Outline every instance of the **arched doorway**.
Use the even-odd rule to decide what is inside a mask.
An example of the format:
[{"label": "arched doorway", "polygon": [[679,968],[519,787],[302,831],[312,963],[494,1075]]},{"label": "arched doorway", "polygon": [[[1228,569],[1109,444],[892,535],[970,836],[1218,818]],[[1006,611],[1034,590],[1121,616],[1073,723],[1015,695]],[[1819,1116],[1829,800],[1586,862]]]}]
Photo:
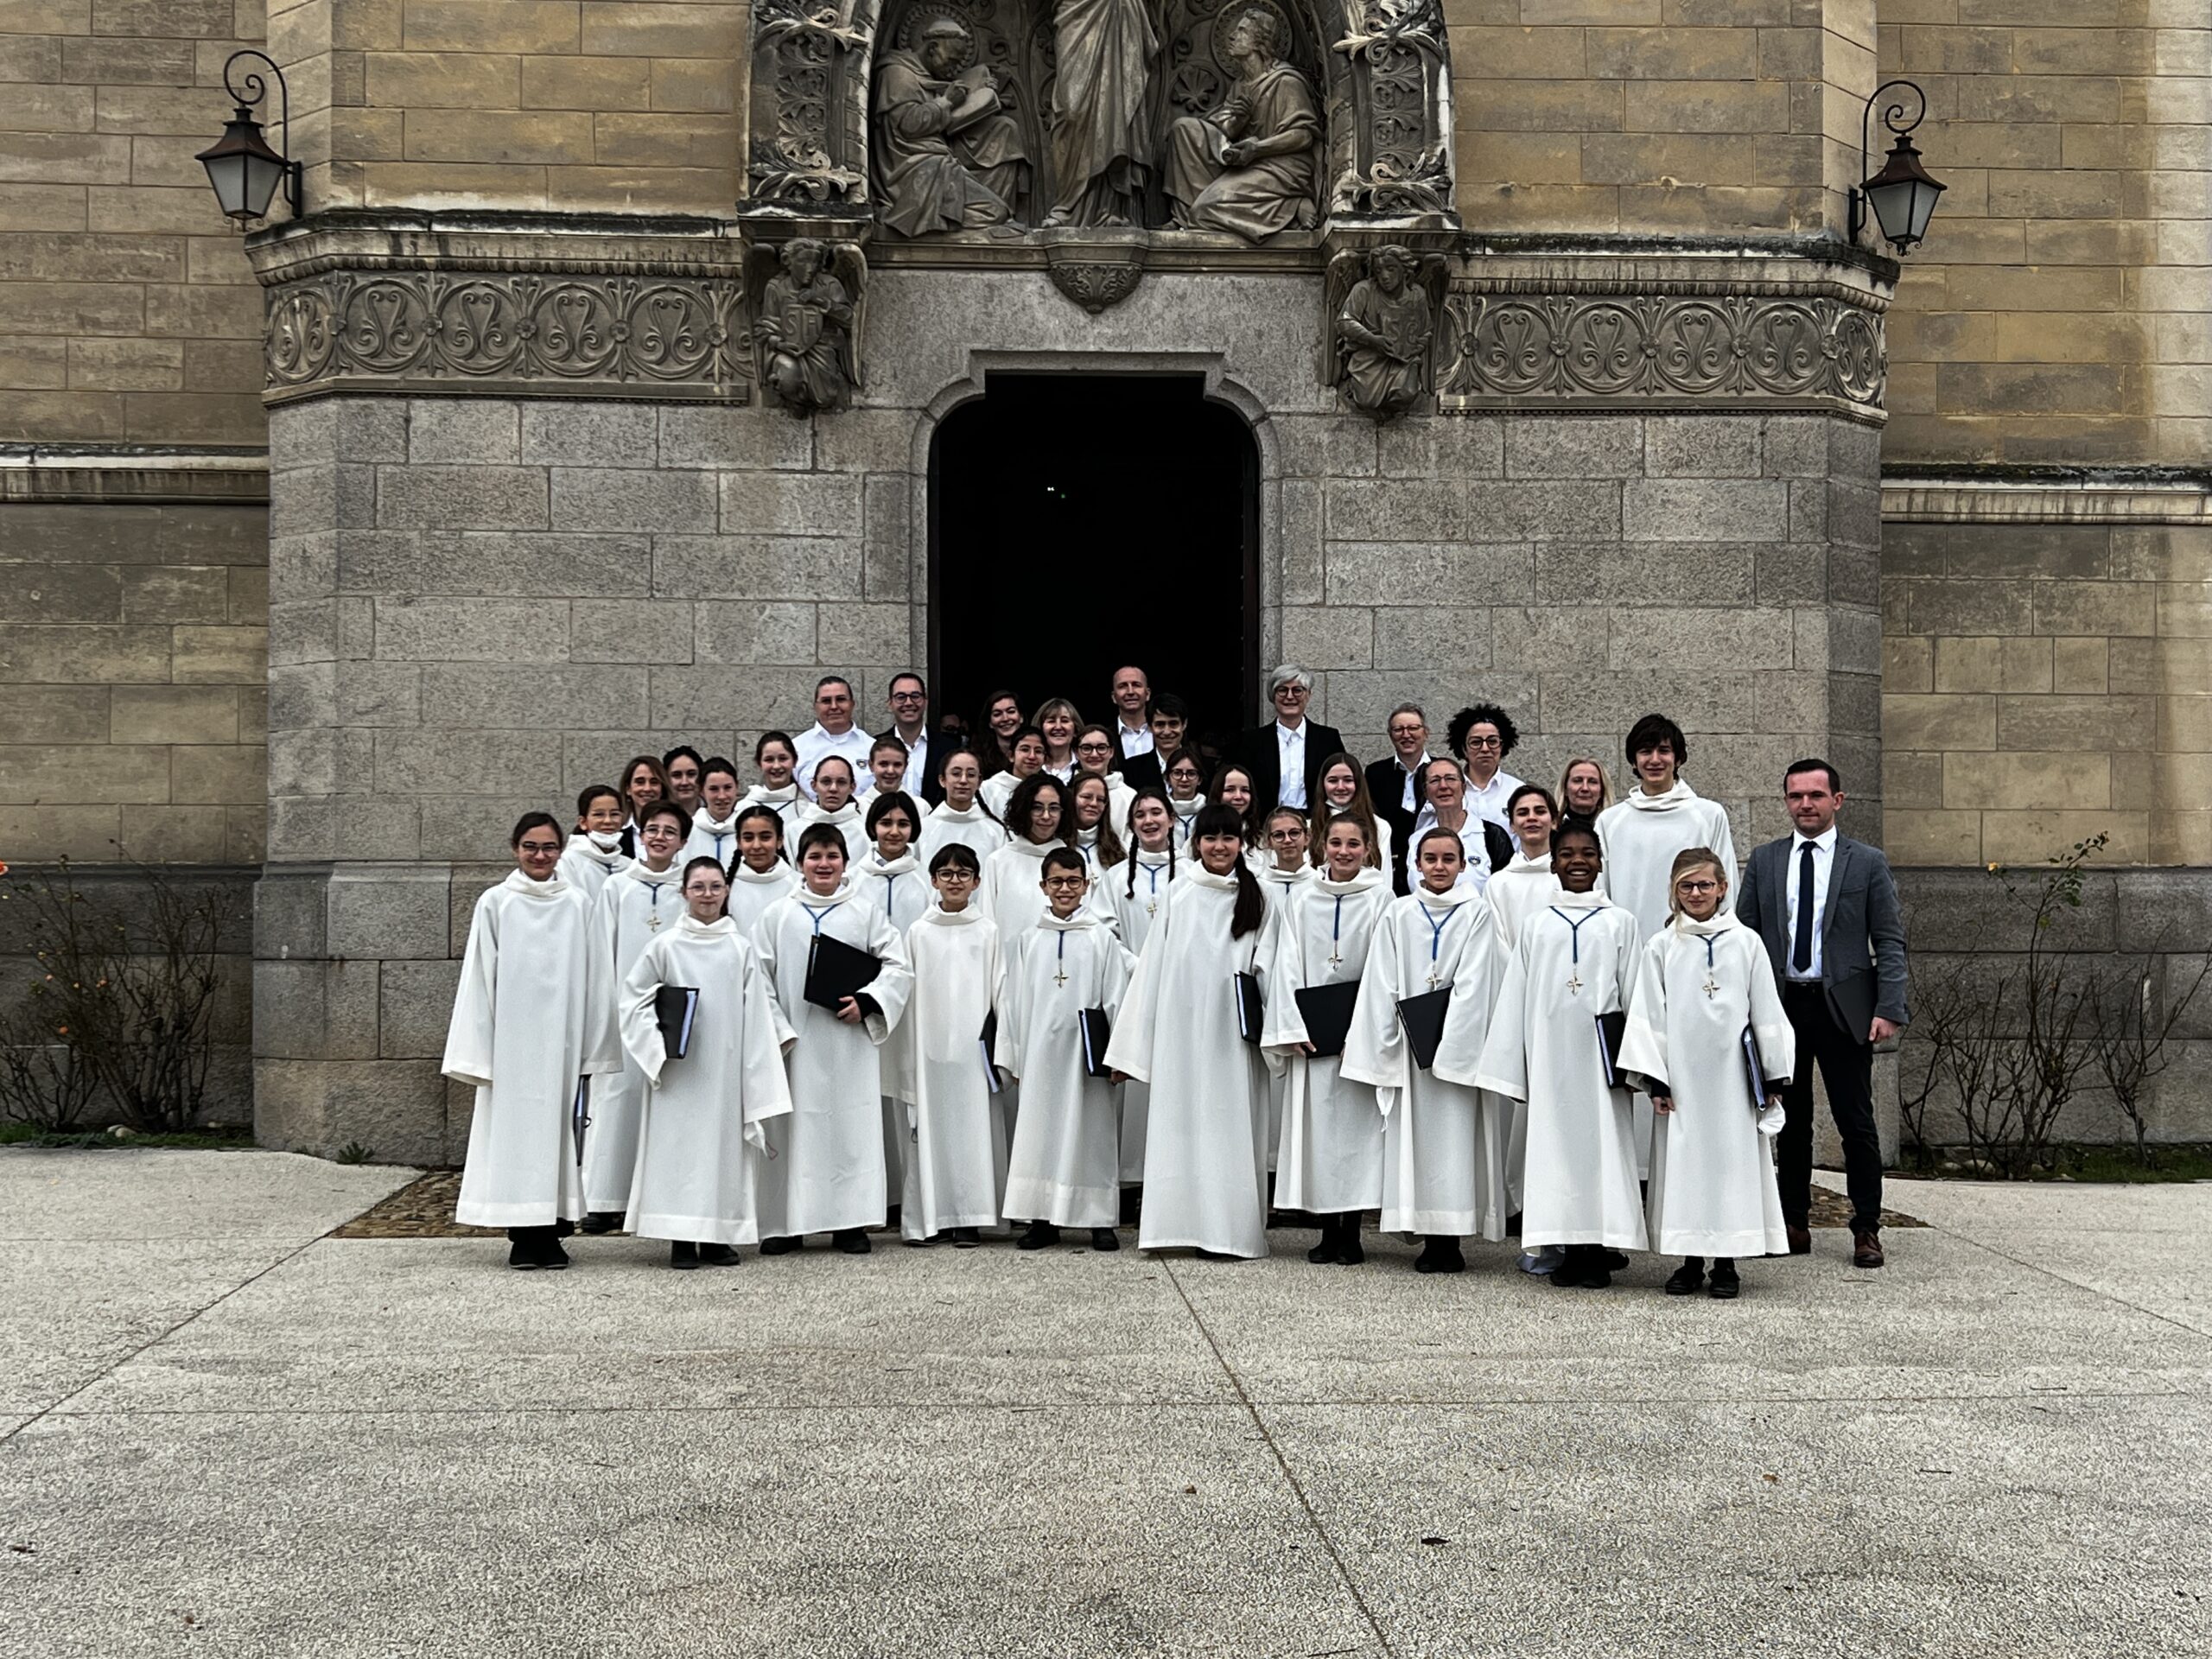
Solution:
[{"label": "arched doorway", "polygon": [[1133,661],[1147,669],[1155,692],[1175,692],[1191,706],[1193,733],[1219,744],[1252,717],[1258,676],[1258,453],[1251,432],[1233,409],[1207,399],[1198,375],[993,373],[985,397],[948,415],[932,439],[930,487],[930,656],[940,705],[971,719],[993,687],[1011,686],[1031,711],[1049,696],[1066,696],[1092,721],[1111,719],[1109,689],[1114,668]]}]

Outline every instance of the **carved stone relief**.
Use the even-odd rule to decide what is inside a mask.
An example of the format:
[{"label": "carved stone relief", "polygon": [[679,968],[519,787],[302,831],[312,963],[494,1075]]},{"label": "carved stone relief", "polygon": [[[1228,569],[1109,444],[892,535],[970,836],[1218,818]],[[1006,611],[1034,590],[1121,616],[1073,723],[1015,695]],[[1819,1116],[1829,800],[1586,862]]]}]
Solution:
[{"label": "carved stone relief", "polygon": [[1436,254],[1417,255],[1401,245],[1384,244],[1366,253],[1352,251],[1339,253],[1331,264],[1327,312],[1332,334],[1330,379],[1353,405],[1379,420],[1388,420],[1420,404],[1432,391],[1433,349],[1446,280],[1446,259]]},{"label": "carved stone relief", "polygon": [[264,354],[270,396],[342,387],[451,388],[488,395],[693,396],[744,402],[751,377],[740,321],[743,301],[736,281],[700,277],[461,270],[333,271],[280,283],[270,291]]},{"label": "carved stone relief", "polygon": [[867,267],[860,245],[852,242],[830,243],[800,236],[775,247],[757,247],[753,257],[756,289],[751,312],[760,383],[766,399],[800,416],[844,407],[863,384],[858,346],[864,334]]}]

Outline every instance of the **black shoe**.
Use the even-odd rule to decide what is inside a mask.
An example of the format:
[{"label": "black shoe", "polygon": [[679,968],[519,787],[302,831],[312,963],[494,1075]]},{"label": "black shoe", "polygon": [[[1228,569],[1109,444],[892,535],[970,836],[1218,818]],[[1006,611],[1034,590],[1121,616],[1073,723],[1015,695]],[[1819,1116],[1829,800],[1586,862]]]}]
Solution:
[{"label": "black shoe", "polygon": [[576,1230],[585,1235],[593,1236],[609,1234],[619,1230],[625,1218],[624,1212],[593,1212],[587,1215],[577,1225]]},{"label": "black shoe", "polygon": [[1584,1272],[1578,1282],[1580,1288],[1600,1290],[1609,1287],[1611,1282],[1611,1273],[1599,1262],[1592,1264]]},{"label": "black shoe", "polygon": [[1805,1224],[1787,1224],[1788,1253],[1792,1255],[1809,1255],[1812,1251],[1812,1242],[1809,1230]]},{"label": "black shoe", "polygon": [[902,1213],[901,1205],[894,1203],[887,1205],[886,1215],[886,1229],[892,1230],[900,1230],[902,1221]]},{"label": "black shoe", "polygon": [[981,1242],[978,1229],[973,1226],[966,1226],[947,1229],[945,1236],[956,1249],[963,1249],[977,1248]]},{"label": "black shoe", "polygon": [[[1706,1277],[1700,1258],[1686,1258],[1682,1264],[1664,1283],[1665,1293],[1671,1296],[1686,1296],[1694,1294],[1704,1287]],[[1716,1265],[1715,1278],[1719,1276],[1719,1269]]]},{"label": "black shoe", "polygon": [[1544,1275],[1554,1288],[1580,1288],[1589,1267],[1582,1259],[1570,1253],[1562,1258],[1549,1274]]},{"label": "black shoe", "polygon": [[1323,1224],[1319,1243],[1306,1252],[1306,1260],[1313,1264],[1331,1264],[1339,1262],[1338,1230],[1335,1220],[1332,1218]]},{"label": "black shoe", "polygon": [[1516,1237],[1521,1235],[1522,1229],[1522,1214],[1516,1211],[1508,1217],[1505,1229],[1506,1236],[1510,1237]]},{"label": "black shoe", "polygon": [[710,1267],[737,1265],[741,1259],[736,1249],[718,1243],[704,1243],[698,1245],[698,1257],[702,1265]]},{"label": "black shoe", "polygon": [[1630,1265],[1630,1258],[1624,1254],[1617,1250],[1601,1248],[1596,1251],[1595,1260],[1605,1268],[1610,1271],[1619,1271],[1626,1269]]},{"label": "black shoe", "polygon": [[832,1247],[839,1252],[849,1255],[869,1254],[873,1248],[866,1230],[855,1228],[836,1230],[832,1235]]},{"label": "black shoe", "polygon": [[1738,1295],[1740,1288],[1738,1272],[1732,1261],[1716,1261],[1710,1275],[1709,1294],[1715,1300],[1733,1300]]},{"label": "black shoe", "polygon": [[537,1264],[544,1270],[559,1270],[567,1268],[570,1264],[570,1258],[560,1243],[555,1230],[550,1228],[542,1230]]},{"label": "black shoe", "polygon": [[536,1271],[541,1265],[538,1245],[535,1238],[529,1236],[532,1230],[510,1229],[510,1236],[512,1240],[509,1263],[511,1268],[519,1271]]},{"label": "black shoe", "polygon": [[1096,1227],[1091,1230],[1091,1247],[1095,1252],[1117,1252],[1121,1247],[1117,1230],[1109,1227]]},{"label": "black shoe", "polygon": [[1414,1264],[1416,1271],[1426,1274],[1456,1274],[1465,1270],[1465,1262],[1460,1245],[1456,1238],[1430,1235]]},{"label": "black shoe", "polygon": [[678,1269],[696,1269],[700,1265],[700,1247],[695,1243],[678,1241],[671,1243],[670,1268]]},{"label": "black shoe", "polygon": [[1033,1221],[1016,1242],[1017,1248],[1023,1250],[1034,1250],[1048,1247],[1058,1243],[1060,1237],[1059,1230],[1054,1224],[1041,1219]]},{"label": "black shoe", "polygon": [[763,1239],[759,1247],[761,1255],[771,1256],[797,1252],[803,1249],[803,1238],[794,1236]]}]

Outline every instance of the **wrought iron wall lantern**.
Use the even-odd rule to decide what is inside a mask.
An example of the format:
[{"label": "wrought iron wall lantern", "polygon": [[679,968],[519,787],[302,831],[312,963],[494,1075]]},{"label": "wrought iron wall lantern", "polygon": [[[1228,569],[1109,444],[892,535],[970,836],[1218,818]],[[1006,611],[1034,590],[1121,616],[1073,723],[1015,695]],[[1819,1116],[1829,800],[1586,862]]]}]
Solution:
[{"label": "wrought iron wall lantern", "polygon": [[279,67],[264,54],[249,49],[234,53],[224,67],[224,85],[237,106],[219,140],[195,157],[204,165],[224,214],[243,223],[265,216],[278,184],[283,185],[286,202],[295,218],[302,213],[302,165],[267,144],[263,126],[253,112],[267,99],[268,81],[259,71],[250,71],[234,83],[232,72],[242,60],[257,60],[265,66],[280,97],[280,121],[285,149],[289,151],[289,90]]},{"label": "wrought iron wall lantern", "polygon": [[[1877,88],[1862,111],[1861,184],[1850,193],[1849,232],[1855,242],[1870,211],[1884,236],[1903,254],[1923,240],[1938,198],[1946,187],[1926,172],[1909,135],[1925,119],[1927,103],[1923,90],[1909,80],[1893,79]],[[1909,92],[1915,101],[1910,120],[1904,119],[1908,105],[1901,97],[1882,109],[1885,128],[1897,137],[1880,172],[1867,175],[1869,129],[1877,104],[1893,88]]]}]

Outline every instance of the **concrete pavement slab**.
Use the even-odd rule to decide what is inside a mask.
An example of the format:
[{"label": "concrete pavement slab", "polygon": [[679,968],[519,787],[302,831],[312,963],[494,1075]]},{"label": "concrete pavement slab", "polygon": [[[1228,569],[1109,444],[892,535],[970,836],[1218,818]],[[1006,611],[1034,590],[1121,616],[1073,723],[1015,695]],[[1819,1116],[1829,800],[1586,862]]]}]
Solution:
[{"label": "concrete pavement slab", "polygon": [[1263,1408],[1272,1435],[1397,1655],[1569,1659],[1630,1653],[1653,1659],[1742,1654],[1867,1655],[2159,1656],[2212,1651],[2212,1536],[2201,1524],[2202,1483],[2194,1460],[2172,1455],[2212,1429],[2204,1401],[2056,1400],[1876,1405],[1637,1403],[1484,1408]]},{"label": "concrete pavement slab", "polygon": [[1813,1256],[1743,1262],[1744,1294],[1735,1302],[1664,1296],[1660,1288],[1675,1260],[1638,1255],[1607,1291],[1561,1290],[1516,1269],[1510,1245],[1468,1244],[1465,1274],[1429,1276],[1411,1272],[1412,1249],[1386,1239],[1361,1268],[1317,1267],[1286,1255],[1242,1267],[1176,1262],[1171,1270],[1255,1401],[1440,1402],[1785,1398],[1909,1399],[1929,1395],[2017,1395],[2025,1390],[2193,1392],[2212,1379],[2212,1349],[2201,1338],[1956,1237],[1915,1229],[1887,1268],[1871,1273],[1849,1267],[1847,1240]]},{"label": "concrete pavement slab", "polygon": [[419,1171],[389,1166],[342,1166],[292,1154],[257,1151],[206,1152],[129,1147],[94,1151],[0,1147],[0,1242],[29,1239],[314,1238],[413,1179]]},{"label": "concrete pavement slab", "polygon": [[52,1659],[127,1659],[180,1650],[336,1659],[401,1654],[734,1656],[973,1656],[1374,1653],[1373,1632],[1248,1414],[1239,1406],[1169,1408],[479,1411],[289,1416],[48,1417],[10,1443],[10,1533],[35,1549],[2,1566],[11,1643]]},{"label": "concrete pavement slab", "polygon": [[79,1403],[89,1409],[403,1408],[431,1398],[455,1406],[1014,1403],[1233,1402],[1234,1393],[1162,1267],[1133,1252],[906,1249],[882,1238],[865,1258],[815,1249],[687,1274],[668,1269],[666,1244],[620,1236],[569,1240],[575,1267],[563,1274],[513,1274],[499,1240],[327,1240],[103,1382]]}]

